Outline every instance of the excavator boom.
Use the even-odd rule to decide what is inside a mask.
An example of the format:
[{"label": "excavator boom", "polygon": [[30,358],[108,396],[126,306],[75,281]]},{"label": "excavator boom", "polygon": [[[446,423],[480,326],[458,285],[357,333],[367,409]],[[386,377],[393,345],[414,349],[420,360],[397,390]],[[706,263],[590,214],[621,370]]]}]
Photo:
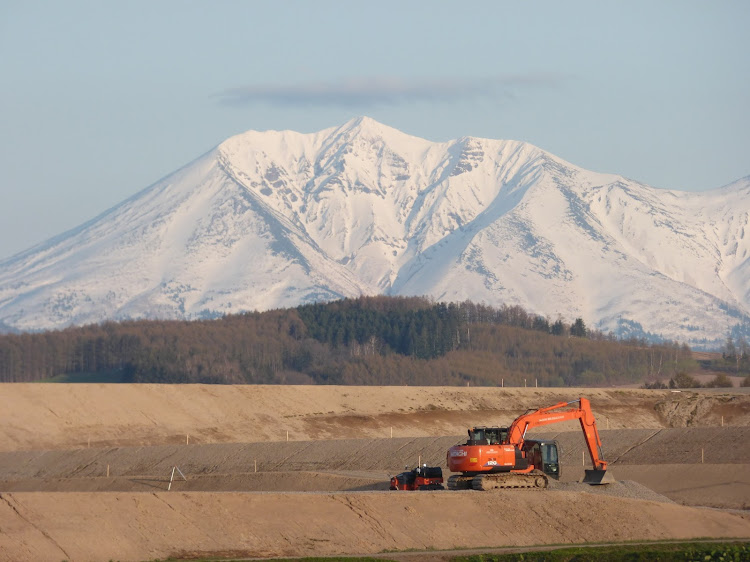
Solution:
[{"label": "excavator boom", "polygon": [[[607,462],[603,460],[601,450],[601,440],[596,426],[596,422],[588,399],[582,397],[577,400],[569,402],[562,402],[552,406],[529,412],[516,418],[509,428],[508,433],[508,443],[521,448],[525,439],[526,432],[531,429],[542,426],[572,420],[579,420],[594,469],[606,471],[607,467]],[[569,408],[574,404],[579,404],[576,408]]]}]

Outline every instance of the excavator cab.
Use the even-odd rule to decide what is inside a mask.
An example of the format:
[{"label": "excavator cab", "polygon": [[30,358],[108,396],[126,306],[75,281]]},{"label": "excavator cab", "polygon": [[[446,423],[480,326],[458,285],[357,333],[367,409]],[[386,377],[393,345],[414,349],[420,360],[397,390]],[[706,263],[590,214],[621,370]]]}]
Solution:
[{"label": "excavator cab", "polygon": [[476,427],[468,430],[468,439],[465,445],[473,446],[474,445],[494,445],[506,442],[508,433],[508,429],[499,427]]},{"label": "excavator cab", "polygon": [[555,479],[559,480],[561,473],[561,468],[559,460],[559,446],[555,440],[546,441],[526,440],[523,445],[523,449],[526,453],[526,460],[538,470]]}]

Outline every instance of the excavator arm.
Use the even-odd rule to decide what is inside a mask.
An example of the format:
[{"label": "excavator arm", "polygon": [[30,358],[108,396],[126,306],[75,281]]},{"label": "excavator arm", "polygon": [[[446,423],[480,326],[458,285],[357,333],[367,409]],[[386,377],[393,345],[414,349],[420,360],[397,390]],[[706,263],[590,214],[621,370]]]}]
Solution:
[{"label": "excavator arm", "polygon": [[[586,479],[591,483],[595,479],[604,480],[604,474],[607,469],[607,462],[602,459],[601,440],[596,425],[595,419],[588,399],[582,397],[577,400],[570,402],[563,402],[523,414],[512,423],[508,430],[507,443],[515,446],[520,449],[523,445],[527,431],[534,428],[560,422],[577,419],[580,423],[593,466],[593,471],[586,470]],[[571,408],[574,403],[578,407]]]}]

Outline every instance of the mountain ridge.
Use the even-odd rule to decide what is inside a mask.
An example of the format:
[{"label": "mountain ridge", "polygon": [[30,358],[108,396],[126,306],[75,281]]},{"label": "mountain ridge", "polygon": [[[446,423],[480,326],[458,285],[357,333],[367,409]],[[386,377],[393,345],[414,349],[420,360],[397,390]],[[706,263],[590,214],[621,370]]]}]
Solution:
[{"label": "mountain ridge", "polygon": [[702,193],[659,190],[621,176],[585,170],[526,142],[467,137],[439,143],[414,137],[364,116],[310,135],[291,131],[250,131],[233,136],[190,163],[82,225],[0,262],[0,322],[19,330],[50,329],[85,323],[135,318],[201,318],[248,310],[262,310],[365,294],[426,295],[442,300],[516,304],[552,319],[581,317],[600,330],[618,333],[637,329],[695,345],[722,342],[729,328],[750,323],[750,267],[747,259],[750,176]]}]

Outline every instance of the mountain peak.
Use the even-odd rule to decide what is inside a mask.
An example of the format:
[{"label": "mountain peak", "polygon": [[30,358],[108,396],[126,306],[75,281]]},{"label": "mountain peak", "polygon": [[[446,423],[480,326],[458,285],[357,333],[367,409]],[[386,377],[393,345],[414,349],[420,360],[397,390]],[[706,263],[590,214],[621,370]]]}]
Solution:
[{"label": "mountain peak", "polygon": [[[399,130],[383,124],[368,116],[359,116],[351,119],[336,129],[337,133],[344,135],[348,138],[362,138],[368,140],[388,139],[408,137],[410,136]],[[417,137],[411,137],[410,138],[417,139]],[[422,141],[425,139],[418,139]]]},{"label": "mountain peak", "polygon": [[351,128],[358,128],[363,130],[378,127],[384,127],[383,124],[370,117],[365,115],[361,115],[353,118],[346,122],[342,127]]}]

